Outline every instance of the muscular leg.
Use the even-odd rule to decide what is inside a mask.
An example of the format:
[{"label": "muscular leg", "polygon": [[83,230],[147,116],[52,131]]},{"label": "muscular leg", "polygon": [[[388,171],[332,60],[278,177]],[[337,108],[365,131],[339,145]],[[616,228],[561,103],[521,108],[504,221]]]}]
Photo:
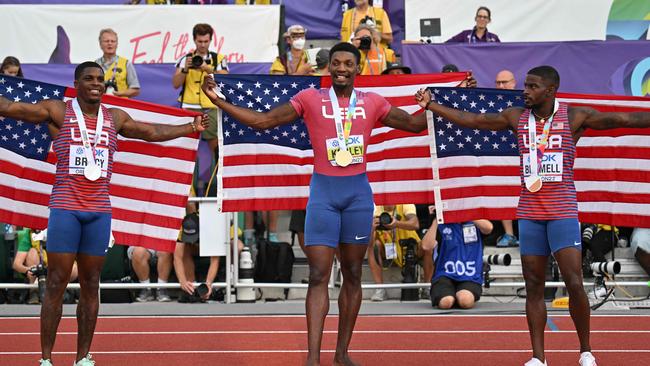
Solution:
[{"label": "muscular leg", "polygon": [[545,269],[548,261],[548,256],[524,255],[521,257],[522,263],[522,268],[526,286],[526,314],[534,357],[544,362],[545,358],[544,353],[544,331],[547,319],[547,312],[544,299]]},{"label": "muscular leg", "polygon": [[562,277],[566,285],[569,296],[569,304],[570,314],[576,328],[580,343],[580,352],[591,352],[590,341],[590,309],[588,299],[583,286],[581,251],[574,248],[569,247],[557,251],[554,255],[558,264]]},{"label": "muscular leg", "polygon": [[308,353],[306,365],[320,365],[320,352],[324,322],[329,309],[329,302],[328,283],[332,267],[335,249],[327,246],[309,246],[305,248],[309,266],[309,284],[306,299],[306,313],[308,333]]},{"label": "muscular leg", "polygon": [[80,360],[88,354],[94,333],[96,324],[99,305],[99,292],[98,294],[100,275],[105,258],[104,256],[93,256],[79,253],[77,261],[79,270],[80,297],[77,309],[78,336],[77,343],[77,352],[76,361]]},{"label": "muscular leg", "polygon": [[334,365],[346,365],[344,366],[357,365],[349,358],[348,349],[361,303],[362,298],[361,279],[363,258],[367,249],[367,245],[351,244],[340,244],[340,253],[341,269],[343,277],[343,281],[338,301],[339,311],[339,320],[336,352],[334,358]]},{"label": "muscular leg", "polygon": [[42,355],[42,359],[51,359],[52,350],[55,342],[58,325],[61,317],[63,296],[70,277],[72,267],[76,257],[76,253],[54,253],[48,253],[48,271],[45,296],[42,303],[40,319],[41,319],[40,332]]}]

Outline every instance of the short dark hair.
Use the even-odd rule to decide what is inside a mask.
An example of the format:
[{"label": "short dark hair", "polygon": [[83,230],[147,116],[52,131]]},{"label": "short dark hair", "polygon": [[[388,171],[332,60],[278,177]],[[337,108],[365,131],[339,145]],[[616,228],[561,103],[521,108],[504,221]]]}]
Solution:
[{"label": "short dark hair", "polygon": [[197,23],[193,28],[193,40],[194,38],[195,40],[198,35],[204,35],[208,34],[210,35],[210,39],[212,39],[214,32],[213,28],[208,24],[206,23]]},{"label": "short dark hair", "polygon": [[488,14],[488,19],[491,19],[491,13],[490,9],[485,6],[481,6],[477,9],[475,17],[476,16],[478,16],[478,12],[482,10],[485,10]]},{"label": "short dark hair", "polygon": [[539,66],[532,69],[528,71],[528,75],[533,75],[541,77],[545,81],[549,81],[557,87],[555,88],[559,88],[560,82],[560,78],[559,74],[556,69],[551,66],[543,65],[544,66]]},{"label": "short dark hair", "polygon": [[441,70],[442,73],[459,72],[459,71],[458,67],[454,64],[445,64]]},{"label": "short dark hair", "polygon": [[75,69],[74,78],[75,76],[75,81],[79,80],[79,79],[84,71],[88,68],[97,68],[104,72],[103,68],[97,63],[92,61],[87,61],[78,65]]},{"label": "short dark hair", "polygon": [[355,56],[357,63],[357,65],[360,64],[361,55],[359,50],[353,45],[351,43],[345,42],[340,42],[334,46],[330,49],[329,58],[330,63],[335,52],[347,52],[351,53]]}]

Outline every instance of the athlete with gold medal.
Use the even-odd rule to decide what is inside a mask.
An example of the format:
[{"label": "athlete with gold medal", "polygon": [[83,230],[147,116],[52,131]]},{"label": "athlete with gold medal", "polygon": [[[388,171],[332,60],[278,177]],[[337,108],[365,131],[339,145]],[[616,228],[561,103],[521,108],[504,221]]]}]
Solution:
[{"label": "athlete with gold medal", "polygon": [[332,87],[328,89],[305,89],[294,96],[290,101],[265,113],[257,112],[233,105],[220,98],[216,82],[207,77],[203,85],[203,90],[213,103],[240,122],[257,129],[269,129],[303,118],[308,130],[314,153],[314,172],[311,180],[305,227],[305,242],[310,271],[306,305],[309,351],[305,365],[320,365],[320,350],[324,321],[329,309],[328,283],[336,248],[340,249],[341,268],[344,279],[339,297],[339,329],[333,365],[356,365],[348,356],[348,348],[361,301],[361,267],[370,238],[373,215],[373,197],[366,173],[365,153],[372,129],[377,121],[394,128],[418,133],[428,127],[424,114],[415,117],[390,105],[384,98],[376,94],[354,90],[355,76],[360,73],[360,54],[357,48],[348,43],[340,43],[331,48],[329,69],[332,80]]},{"label": "athlete with gold medal", "polygon": [[560,80],[557,70],[549,66],[540,66],[529,70],[524,85],[525,108],[517,107],[509,108],[500,113],[475,114],[441,106],[433,100],[430,92],[421,89],[416,95],[416,99],[421,106],[446,119],[467,128],[497,130],[510,129],[516,132],[520,154],[522,186],[517,212],[519,223],[520,246],[523,272],[526,284],[526,311],[534,357],[524,366],[538,366],[547,365],[544,353],[544,331],[546,324],[546,309],[544,301],[545,270],[548,258],[551,252],[557,261],[569,294],[570,313],[578,334],[581,352],[579,362],[580,366],[595,366],[596,362],[590,348],[590,312],[589,303],[582,284],[581,255],[581,237],[579,227],[576,192],[573,180],[573,164],[575,156],[575,144],[585,129],[640,128],[650,127],[650,113],[641,112],[629,113],[601,113],[591,108],[570,106],[555,99]]}]

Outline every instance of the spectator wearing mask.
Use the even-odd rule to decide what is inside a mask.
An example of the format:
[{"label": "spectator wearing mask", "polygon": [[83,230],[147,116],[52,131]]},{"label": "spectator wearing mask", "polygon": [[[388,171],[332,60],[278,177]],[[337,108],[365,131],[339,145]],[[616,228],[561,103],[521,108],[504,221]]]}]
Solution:
[{"label": "spectator wearing mask", "polygon": [[210,51],[209,46],[214,34],[213,28],[209,24],[199,23],[194,26],[192,32],[196,50],[182,57],[176,65],[176,70],[171,82],[175,89],[182,88],[178,100],[182,108],[207,114],[209,118],[209,127],[202,134],[202,138],[206,140],[212,152],[216,154],[218,149],[217,108],[210,100],[201,89],[201,85],[205,76],[213,73],[222,74],[228,74],[228,66],[224,55]]},{"label": "spectator wearing mask", "polygon": [[311,75],[315,70],[309,62],[308,55],[304,50],[306,42],[306,29],[301,25],[296,24],[289,27],[285,33],[284,38],[289,47],[288,51],[284,54],[276,58],[276,59],[271,66],[270,73],[280,75]]},{"label": "spectator wearing mask", "polygon": [[440,229],[441,241],[435,266],[435,273],[432,280],[431,289],[431,297],[432,305],[442,309],[451,309],[456,303],[460,308],[467,309],[472,308],[479,299],[482,293],[483,275],[483,247],[481,234],[488,235],[493,229],[492,223],[487,220],[478,220],[462,223],[438,224],[435,219],[422,240],[422,245],[425,250],[432,250],[437,246],[436,235]]},{"label": "spectator wearing mask", "polygon": [[353,31],[361,25],[366,25],[377,30],[379,37],[377,41],[383,48],[387,48],[393,40],[391,24],[389,19],[384,9],[373,7],[369,5],[369,0],[355,0],[355,7],[344,12],[341,27],[340,38],[342,42],[352,42],[354,36]]},{"label": "spectator wearing mask", "polygon": [[483,5],[476,10],[475,20],[476,24],[472,29],[463,31],[446,41],[446,43],[474,43],[497,42],[501,42],[498,36],[495,34],[488,32],[487,26],[491,21],[491,10]]},{"label": "spectator wearing mask", "polygon": [[[519,247],[519,242],[514,233],[513,224],[513,220],[501,220],[505,233],[497,239],[496,247]],[[516,82],[514,74],[510,71],[504,69],[497,73],[495,80],[495,86],[497,89],[512,90],[516,88]]]},{"label": "spectator wearing mask", "polygon": [[19,60],[15,57],[11,56],[7,56],[3,61],[0,67],[0,74],[5,75],[23,78],[23,74]]},{"label": "spectator wearing mask", "polygon": [[378,31],[373,27],[363,24],[355,30],[354,37],[352,42],[355,47],[359,49],[361,56],[360,66],[361,68],[361,75],[379,75],[387,68],[387,64],[395,62],[395,53],[390,49],[378,46],[379,35]]},{"label": "spectator wearing mask", "polygon": [[101,30],[99,34],[99,45],[104,55],[94,61],[102,67],[105,73],[104,77],[106,88],[106,94],[111,94],[116,96],[129,98],[139,95],[140,91],[140,86],[136,71],[132,63],[124,57],[117,55],[116,52],[118,45],[118,35],[113,29],[107,28]]},{"label": "spectator wearing mask", "polygon": [[394,62],[388,64],[386,69],[381,73],[384,75],[393,75],[406,74],[410,74],[412,73],[410,68],[402,65],[400,63]]},{"label": "spectator wearing mask", "polygon": [[[146,284],[150,284],[150,265],[155,265],[157,269],[157,282],[163,284],[168,282],[172,267],[173,258],[172,253],[168,253],[137,246],[130,246],[127,250],[127,255],[132,264],[133,269],[140,283]],[[141,302],[153,301],[155,299],[160,302],[169,302],[171,299],[167,292],[167,289],[161,288],[157,290],[156,296],[151,288],[140,289],[140,294],[136,297],[136,301]]]}]

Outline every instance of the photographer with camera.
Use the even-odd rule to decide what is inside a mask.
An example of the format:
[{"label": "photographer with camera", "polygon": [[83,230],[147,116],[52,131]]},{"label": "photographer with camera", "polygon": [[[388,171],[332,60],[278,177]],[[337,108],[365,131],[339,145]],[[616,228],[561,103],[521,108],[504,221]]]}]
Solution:
[{"label": "photographer with camera", "polygon": [[136,71],[132,63],[127,59],[116,54],[118,43],[118,35],[113,29],[107,28],[101,30],[99,34],[99,45],[104,55],[94,61],[104,69],[105,77],[106,94],[129,98],[139,95],[140,91],[140,86]]},{"label": "photographer with camera", "polygon": [[218,136],[217,123],[218,117],[217,108],[200,88],[206,76],[214,73],[227,74],[228,70],[227,62],[224,55],[208,50],[215,30],[208,24],[200,23],[194,26],[192,33],[196,49],[180,58],[176,65],[176,71],[172,78],[172,84],[175,89],[182,88],[178,100],[181,108],[200,112],[208,115],[209,121],[209,127],[202,134],[202,138],[207,141],[211,150],[216,156],[218,148]]},{"label": "photographer with camera", "polygon": [[379,46],[380,33],[373,27],[362,23],[355,31],[352,43],[360,51],[361,55],[360,68],[361,66],[361,75],[381,75],[389,63],[395,63],[395,55],[393,50]]},{"label": "photographer with camera", "polygon": [[438,224],[435,219],[422,240],[422,247],[427,250],[433,250],[437,245],[436,236],[439,228],[441,235],[441,241],[435,265],[435,272],[431,285],[431,296],[432,306],[436,306],[441,309],[450,309],[456,304],[463,309],[472,308],[479,299],[482,293],[483,275],[483,250],[482,235],[489,235],[494,227],[490,221],[481,219],[463,223]]},{"label": "photographer with camera", "polygon": [[[34,230],[27,228],[17,230],[16,253],[13,261],[12,268],[19,276],[23,276],[31,285],[38,280],[44,281],[47,269],[47,253],[45,247],[46,231]],[[37,289],[30,289],[29,293],[28,304],[39,304],[42,297]],[[72,266],[70,281],[75,281],[77,278],[77,268],[76,263]],[[42,286],[44,284],[38,283]]]},{"label": "photographer with camera", "polygon": [[380,40],[376,41],[384,48],[387,48],[393,40],[392,30],[389,18],[385,10],[380,7],[374,7],[369,5],[369,0],[355,0],[355,7],[344,12],[341,25],[340,38],[342,42],[352,42],[353,32],[359,25],[367,25],[376,29],[380,36]]},{"label": "photographer with camera", "polygon": [[[383,284],[383,277],[382,268],[386,266],[387,262],[393,263],[404,269],[405,274],[413,272],[411,268],[404,268],[407,264],[414,267],[416,263],[406,263],[407,248],[401,244],[407,239],[411,239],[418,243],[417,250],[417,256],[422,257],[422,252],[420,246],[420,241],[417,231],[419,227],[419,221],[416,214],[416,208],[414,204],[376,206],[374,213],[372,239],[368,248],[368,261],[375,283]],[[425,264],[425,280],[430,281],[433,270],[433,264],[431,258],[432,251],[424,254]],[[370,299],[374,301],[382,301],[386,299],[387,294],[385,289],[377,289]],[[417,282],[416,278],[410,278],[409,282]],[[427,257],[429,263],[427,267]]]}]

